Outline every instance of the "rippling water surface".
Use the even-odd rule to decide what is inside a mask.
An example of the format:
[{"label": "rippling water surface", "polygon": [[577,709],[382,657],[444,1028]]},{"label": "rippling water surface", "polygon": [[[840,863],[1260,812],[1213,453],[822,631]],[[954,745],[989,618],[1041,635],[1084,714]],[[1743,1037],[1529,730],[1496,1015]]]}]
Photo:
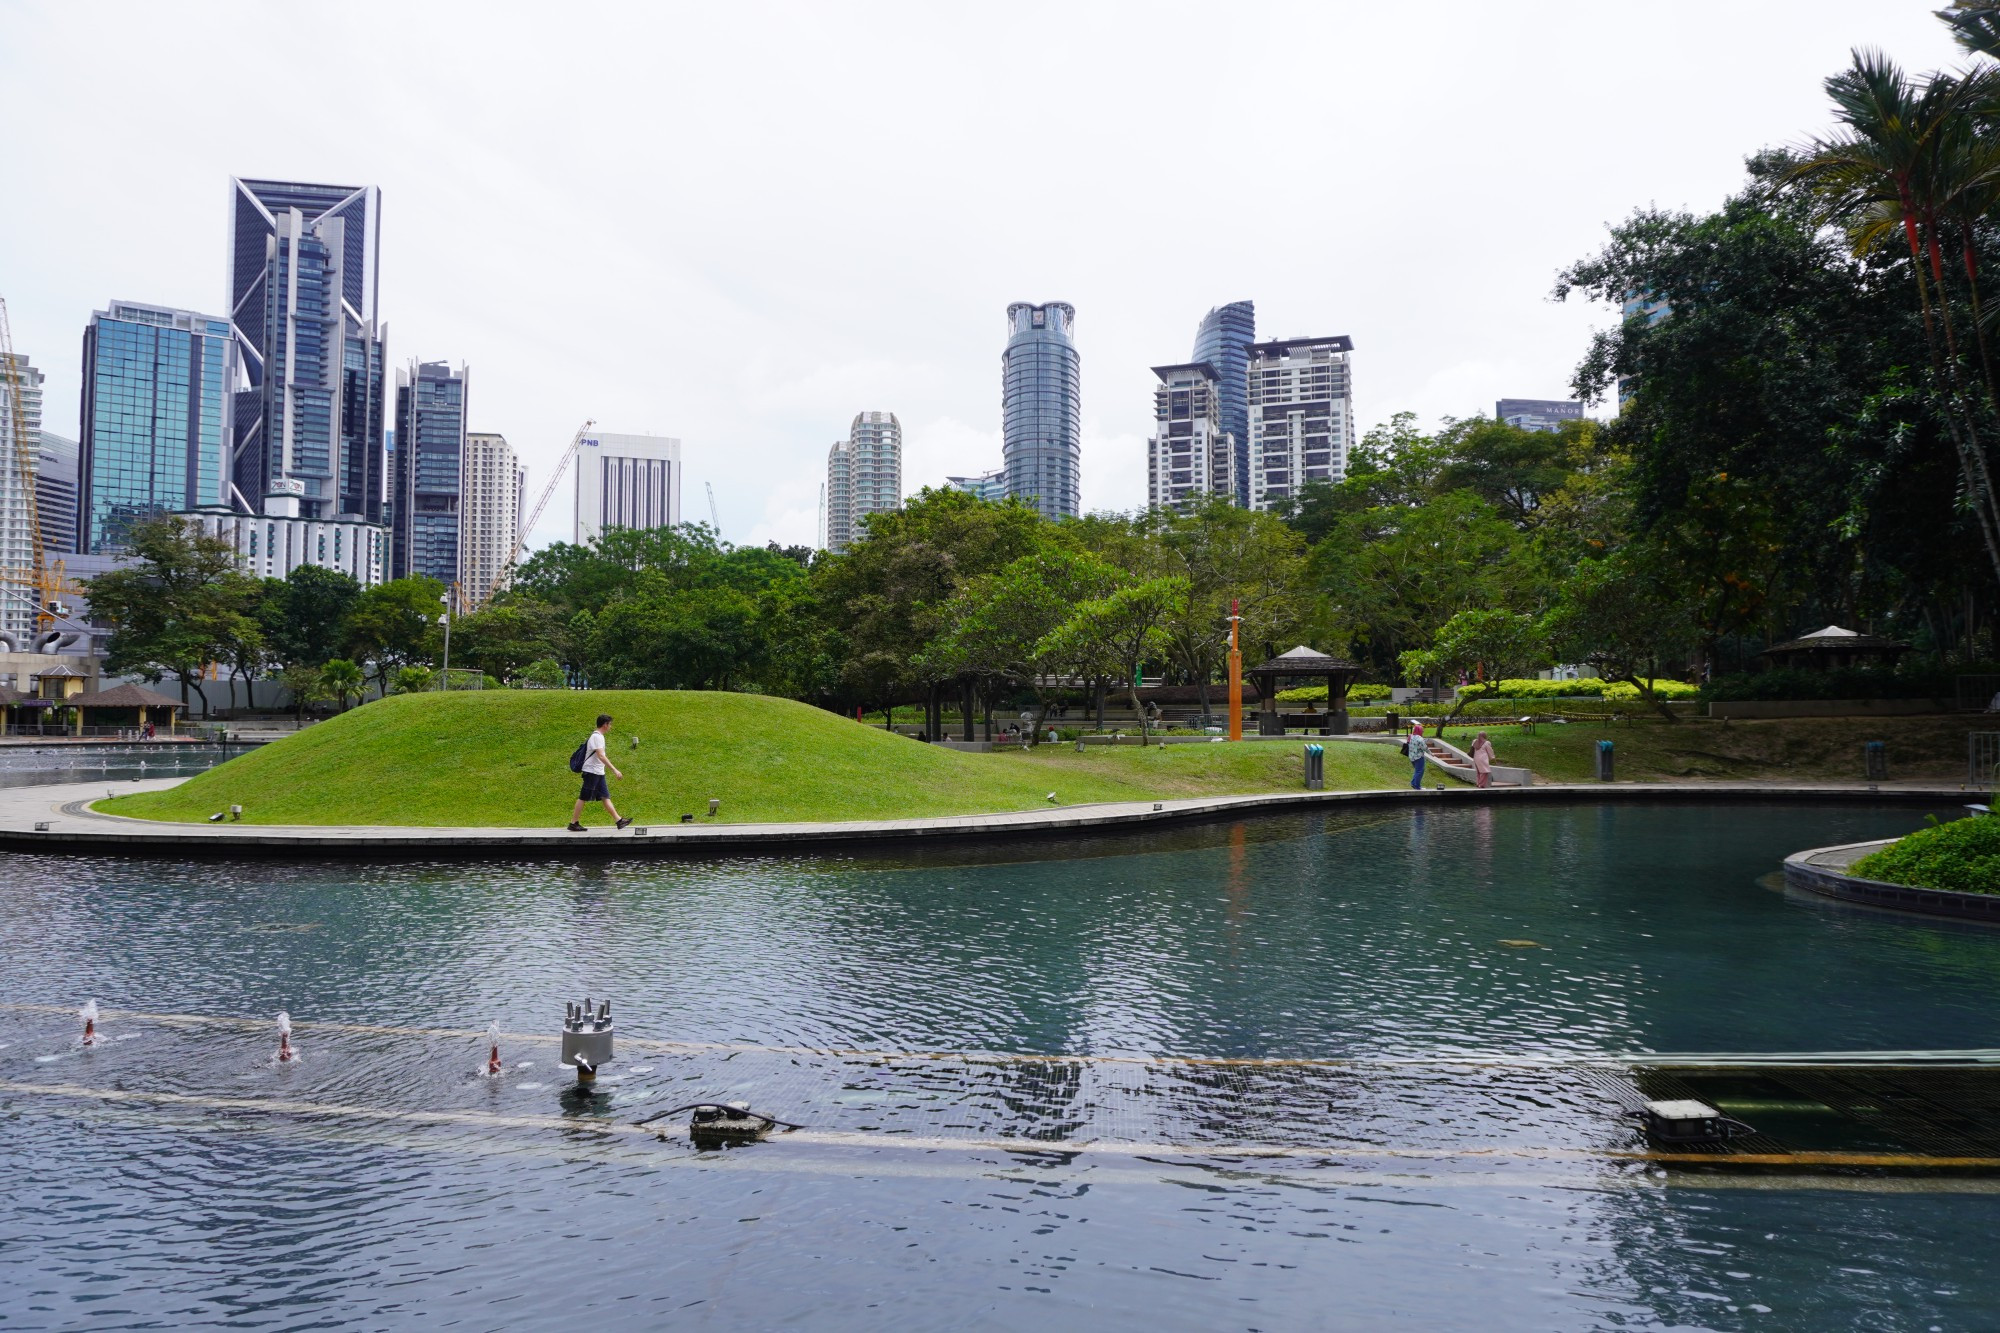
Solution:
[{"label": "rippling water surface", "polygon": [[[1053,1327],[1988,1328],[2000,1325],[1990,1250],[2000,1199],[1979,1182],[1672,1174],[1604,1154],[1636,1144],[1583,1057],[1607,1054],[1995,1047],[2000,932],[1844,908],[1760,884],[1789,850],[1909,830],[1912,811],[1747,806],[1461,809],[1273,819],[1125,840],[855,859],[331,865],[7,857],[0,909],[0,1328],[155,1326],[253,1318],[270,1327],[782,1326]],[[721,1154],[633,1130],[639,1116],[702,1097],[740,1097],[809,1127],[799,1135]],[[562,1001],[586,993],[613,1000],[621,1045],[596,1098],[578,1099],[554,1058]],[[89,996],[106,1008],[100,1045],[81,1048],[71,1010]],[[487,1023],[500,1025],[506,1072],[478,1077]],[[301,1061],[274,1063],[278,1010],[292,1014]]]}]

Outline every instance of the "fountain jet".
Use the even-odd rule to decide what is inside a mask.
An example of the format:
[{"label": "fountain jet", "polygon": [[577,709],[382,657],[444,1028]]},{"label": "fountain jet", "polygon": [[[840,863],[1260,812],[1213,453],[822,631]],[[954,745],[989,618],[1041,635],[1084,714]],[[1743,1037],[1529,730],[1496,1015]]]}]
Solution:
[{"label": "fountain jet", "polygon": [[490,1076],[498,1075],[503,1071],[498,1047],[499,1031],[496,1023],[490,1025],[487,1033],[490,1049],[486,1072]]},{"label": "fountain jet", "polygon": [[98,1009],[94,999],[88,999],[80,1010],[80,1017],[83,1023],[82,1045],[89,1046],[97,1044],[99,1039],[96,1033],[95,1026],[98,1015]]},{"label": "fountain jet", "polygon": [[297,1058],[297,1053],[290,1044],[291,1021],[287,1012],[281,1010],[276,1017],[280,1043],[276,1058],[280,1063],[289,1062]]}]

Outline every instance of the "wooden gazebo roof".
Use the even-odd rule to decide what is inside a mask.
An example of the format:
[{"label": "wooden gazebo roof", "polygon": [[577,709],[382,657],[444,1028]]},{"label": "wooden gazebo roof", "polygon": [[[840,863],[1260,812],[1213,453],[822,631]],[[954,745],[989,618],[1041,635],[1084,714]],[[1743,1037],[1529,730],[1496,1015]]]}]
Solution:
[{"label": "wooden gazebo roof", "polygon": [[1338,673],[1357,672],[1361,669],[1354,663],[1327,655],[1305,646],[1301,645],[1248,670],[1251,675],[1264,674],[1275,676],[1324,676]]},{"label": "wooden gazebo roof", "polygon": [[1811,634],[1772,646],[1759,655],[1779,659],[1799,657],[1811,658],[1823,655],[1844,657],[1895,657],[1909,650],[1910,645],[1904,642],[1830,625]]},{"label": "wooden gazebo roof", "polygon": [[142,708],[181,708],[186,706],[180,701],[136,684],[127,683],[113,688],[75,696],[64,702],[69,706],[82,709],[107,708],[127,709]]}]

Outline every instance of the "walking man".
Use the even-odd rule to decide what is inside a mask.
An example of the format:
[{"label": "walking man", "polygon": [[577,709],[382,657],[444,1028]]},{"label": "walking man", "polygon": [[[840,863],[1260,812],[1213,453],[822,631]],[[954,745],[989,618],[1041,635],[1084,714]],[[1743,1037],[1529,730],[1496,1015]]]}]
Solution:
[{"label": "walking man", "polygon": [[622,779],[625,775],[608,761],[606,734],[613,721],[612,715],[598,715],[596,725],[586,742],[582,768],[582,787],[574,808],[572,820],[567,827],[569,831],[586,831],[581,819],[587,802],[600,801],[616,822],[614,827],[621,830],[633,822],[630,818],[620,816],[610,797],[606,776],[607,769]]},{"label": "walking man", "polygon": [[1410,785],[1412,789],[1421,790],[1428,754],[1427,742],[1421,722],[1413,722],[1406,744],[1406,750],[1414,769]]}]

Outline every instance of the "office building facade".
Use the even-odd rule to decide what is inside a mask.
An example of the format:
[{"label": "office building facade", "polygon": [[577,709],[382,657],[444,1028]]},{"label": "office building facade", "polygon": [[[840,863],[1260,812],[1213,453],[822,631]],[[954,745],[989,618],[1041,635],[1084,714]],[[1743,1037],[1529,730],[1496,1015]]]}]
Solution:
[{"label": "office building facade", "polygon": [[239,179],[232,180],[228,320],[238,345],[244,385],[234,396],[234,503],[253,513],[278,481],[298,481],[302,517],[382,522],[386,485],[384,452],[386,361],[378,308],[381,196],[375,188]]},{"label": "office building facade", "polygon": [[41,434],[35,485],[38,515],[41,524],[45,553],[54,556],[72,556],[78,551],[78,497],[79,443],[44,430]]},{"label": "office building facade", "polygon": [[469,381],[464,366],[455,371],[446,362],[413,363],[396,376],[395,440],[388,512],[390,535],[390,577],[429,576],[452,586],[460,582],[462,473],[466,449],[466,421]]},{"label": "office building facade", "polygon": [[1223,428],[1219,373],[1214,365],[1202,362],[1153,368],[1160,382],[1155,391],[1155,424],[1148,448],[1148,502],[1151,507],[1187,506],[1214,494],[1236,500],[1235,438]]},{"label": "office building facade", "polygon": [[503,435],[489,433],[467,433],[462,473],[459,581],[469,606],[481,605],[510,580],[513,559],[522,537],[526,473]]},{"label": "office building facade", "polygon": [[838,553],[866,534],[863,521],[867,514],[901,508],[901,483],[902,441],[899,421],[893,413],[870,411],[857,414],[851,423],[849,438],[835,443],[829,450],[826,489],[826,549]]},{"label": "office building facade", "polygon": [[1251,345],[1248,386],[1251,471],[1250,504],[1255,509],[1271,509],[1312,481],[1337,483],[1344,478],[1345,463],[1355,439],[1351,373],[1352,338],[1341,336],[1282,340]]},{"label": "office building facade", "polygon": [[1199,324],[1190,362],[1208,364],[1215,369],[1220,426],[1233,440],[1232,478],[1236,503],[1241,506],[1249,505],[1249,439],[1248,386],[1249,350],[1255,341],[1255,303],[1245,300],[1212,309]]},{"label": "office building facade", "polygon": [[[26,488],[14,452],[19,438],[29,446],[31,467],[38,466],[43,410],[43,375],[24,353],[15,352],[9,365],[0,367],[0,448],[6,451],[0,462],[0,567],[24,571],[35,569],[32,491]],[[36,609],[34,594],[24,585],[0,583],[0,631],[14,648],[26,651],[34,626]]]},{"label": "office building facade", "polygon": [[237,347],[225,319],[196,312],[132,302],[110,302],[86,327],[83,343],[83,385],[77,467],[77,549],[98,555],[123,551],[130,525],[152,515],[230,504],[232,476],[232,394],[238,379]]},{"label": "office building facade", "polygon": [[1029,502],[1048,518],[1074,518],[1080,515],[1080,362],[1073,338],[1075,309],[1065,302],[1040,304],[1016,303],[1008,307],[1009,338],[1003,356],[1003,461],[1009,495]]},{"label": "office building facade", "polygon": [[598,433],[586,436],[579,442],[572,539],[578,544],[592,542],[610,527],[649,528],[680,524],[682,477],[680,441],[669,437]]},{"label": "office building facade", "polygon": [[1510,398],[1496,401],[1495,419],[1518,428],[1552,433],[1560,430],[1563,422],[1582,419],[1583,403],[1575,400],[1535,400]]},{"label": "office building facade", "polygon": [[255,577],[284,578],[301,565],[313,565],[345,572],[364,586],[380,584],[388,574],[388,529],[356,517],[316,518],[304,512],[303,482],[281,479],[261,501],[258,513],[247,514],[226,506],[205,507],[183,514],[206,533],[230,543],[242,568]]}]

